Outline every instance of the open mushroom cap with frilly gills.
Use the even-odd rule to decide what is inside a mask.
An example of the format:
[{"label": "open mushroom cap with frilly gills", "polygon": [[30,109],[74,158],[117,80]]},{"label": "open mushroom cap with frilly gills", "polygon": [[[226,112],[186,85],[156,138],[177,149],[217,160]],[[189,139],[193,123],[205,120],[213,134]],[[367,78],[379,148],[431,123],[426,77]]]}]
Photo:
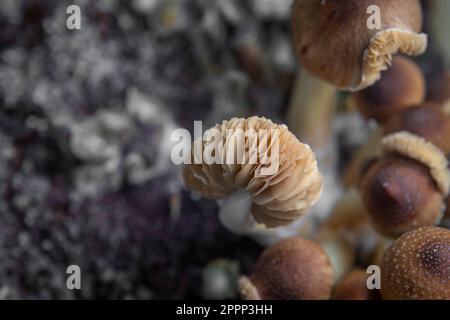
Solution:
[{"label": "open mushroom cap with frilly gills", "polygon": [[[229,121],[224,121],[205,132],[205,136],[212,135],[214,130],[223,146],[219,159],[221,164],[193,164],[185,165],[183,169],[183,175],[186,185],[207,198],[214,199],[224,199],[239,190],[248,193],[252,199],[251,214],[257,222],[269,228],[288,225],[298,219],[316,203],[322,193],[322,177],[317,166],[315,155],[308,145],[302,143],[283,125],[278,125],[267,119],[258,117],[245,118],[234,118]],[[259,161],[249,161],[254,154],[266,153],[269,159],[265,165]],[[194,145],[203,143],[203,150],[211,146],[211,141],[200,140],[195,141]],[[244,158],[231,160],[240,153],[236,150],[245,150]],[[266,171],[271,167],[277,167],[275,170]],[[274,166],[275,160],[279,166]]]},{"label": "open mushroom cap with frilly gills", "polygon": [[444,201],[449,192],[450,186],[450,176],[447,160],[442,152],[434,145],[422,138],[407,132],[401,132],[387,135],[382,141],[382,146],[386,155],[370,166],[363,179],[361,189],[364,204],[375,228],[383,235],[394,238],[417,227],[433,225],[439,222],[443,215]]},{"label": "open mushroom cap with frilly gills", "polygon": [[393,58],[391,67],[382,73],[381,79],[372,86],[360,91],[353,93],[350,97],[351,104],[355,105],[365,118],[369,119],[373,119],[382,124],[393,115],[400,111],[423,103],[425,98],[426,90],[425,78],[420,68],[412,61],[404,57],[398,56]]},{"label": "open mushroom cap with frilly gills", "polygon": [[260,257],[251,276],[249,277],[244,276],[239,279],[239,286],[241,295],[244,299],[251,300],[322,300],[329,299],[331,295],[334,281],[334,273],[330,260],[321,246],[309,240],[303,239],[298,237],[294,237],[281,241],[265,251]]},{"label": "open mushroom cap with frilly gills", "polygon": [[384,300],[450,300],[450,230],[437,227],[423,227],[409,232],[403,235],[393,243],[389,249],[384,254],[381,267],[381,294]]},{"label": "open mushroom cap with frilly gills", "polygon": [[[363,89],[375,83],[380,77],[380,72],[389,68],[393,54],[402,53],[406,55],[421,55],[427,48],[427,36],[421,32],[423,23],[422,10],[419,0],[325,0],[296,0],[293,9],[292,24],[296,52],[304,68],[316,76],[340,88],[355,91]],[[381,30],[368,28],[368,18],[367,9],[374,4],[380,8]]]}]

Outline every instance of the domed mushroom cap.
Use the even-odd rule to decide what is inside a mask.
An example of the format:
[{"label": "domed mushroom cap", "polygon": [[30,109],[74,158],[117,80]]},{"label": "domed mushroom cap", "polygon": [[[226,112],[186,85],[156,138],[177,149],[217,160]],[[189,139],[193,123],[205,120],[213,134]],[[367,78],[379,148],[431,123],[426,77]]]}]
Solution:
[{"label": "domed mushroom cap", "polygon": [[426,88],[424,76],[419,67],[409,59],[400,56],[393,59],[391,68],[382,73],[381,79],[372,86],[361,91],[354,93],[351,98],[353,99],[354,103],[365,117],[369,119],[374,119],[380,123],[384,122],[393,115],[400,111],[422,103],[424,101]]},{"label": "domed mushroom cap", "polygon": [[409,230],[422,226],[435,224],[441,215],[443,198],[426,166],[414,160],[397,155],[388,155],[371,166],[363,179],[361,188],[364,203],[374,226],[381,233],[389,237],[396,237]]},{"label": "domed mushroom cap", "polygon": [[[275,227],[288,225],[299,218],[315,204],[322,192],[322,177],[317,166],[315,155],[308,145],[303,144],[283,125],[275,124],[271,121],[264,118],[253,117],[246,119],[234,118],[205,131],[205,137],[217,135],[217,141],[212,140],[208,141],[197,140],[194,144],[193,164],[185,165],[183,169],[183,177],[187,186],[208,198],[217,199],[225,198],[238,190],[247,191],[251,196],[253,202],[251,212],[256,221],[268,227]],[[202,164],[194,164],[194,158],[201,159],[202,155],[196,154],[195,145],[203,145],[202,151],[207,149],[218,142],[223,146],[218,160],[209,165],[205,160]]]},{"label": "domed mushroom cap", "polygon": [[[312,74],[341,88],[356,90],[360,90],[373,84],[380,78],[380,71],[386,70],[391,62],[392,56],[398,52],[408,55],[418,55],[423,53],[427,46],[427,36],[419,33],[422,28],[422,12],[419,0],[348,0],[344,1],[338,0],[319,1],[315,0],[296,0],[294,4],[292,21],[295,49],[302,65]],[[372,5],[377,5],[381,10],[381,30],[369,29],[367,9]]]},{"label": "domed mushroom cap", "polygon": [[338,300],[373,300],[378,299],[379,294],[378,290],[369,290],[367,284],[367,280],[369,276],[364,270],[360,269],[356,269],[349,273],[336,287],[333,294],[333,299]]},{"label": "domed mushroom cap", "polygon": [[450,300],[450,231],[439,227],[423,227],[407,233],[394,242],[392,246],[387,250],[383,258],[381,269],[381,293],[383,298],[387,300],[410,299],[432,300],[441,299]]},{"label": "domed mushroom cap", "polygon": [[249,278],[243,276],[239,282],[241,295],[246,299],[279,300],[321,300],[330,298],[334,280],[333,270],[329,259],[322,248],[317,244],[309,240],[296,237],[288,239],[282,241],[265,251],[258,260],[253,273]]},{"label": "domed mushroom cap", "polygon": [[424,105],[412,107],[393,116],[386,122],[384,126],[386,134],[404,131],[412,133],[421,137],[437,146],[446,154],[450,153],[450,117],[439,108],[432,104],[424,104]]}]

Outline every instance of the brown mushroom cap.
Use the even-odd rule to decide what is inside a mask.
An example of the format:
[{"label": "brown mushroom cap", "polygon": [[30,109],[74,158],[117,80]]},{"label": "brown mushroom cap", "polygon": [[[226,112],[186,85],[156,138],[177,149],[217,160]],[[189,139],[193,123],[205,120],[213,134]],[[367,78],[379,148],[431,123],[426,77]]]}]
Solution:
[{"label": "brown mushroom cap", "polygon": [[425,81],[423,73],[418,66],[409,59],[402,57],[395,57],[392,62],[392,67],[383,73],[381,79],[372,86],[361,91],[357,92],[352,95],[355,104],[363,115],[369,119],[374,119],[380,123],[385,122],[387,118],[404,109],[423,103],[425,96]]},{"label": "brown mushroom cap", "polygon": [[245,299],[280,300],[321,300],[330,298],[334,281],[334,275],[330,260],[322,248],[317,244],[309,240],[293,237],[282,241],[265,251],[258,260],[253,273],[249,278],[243,277],[239,282],[241,294]]},{"label": "brown mushroom cap", "polygon": [[[392,56],[398,52],[410,55],[418,55],[423,53],[427,46],[427,36],[419,33],[422,28],[422,12],[419,0],[329,0],[325,1],[311,0],[296,0],[293,9],[292,23],[295,49],[302,65],[312,74],[341,88],[359,90],[371,85],[379,79],[381,71],[386,70],[391,62]],[[367,27],[367,21],[369,17],[366,12],[370,5],[378,5],[381,9],[382,30],[372,30]]]},{"label": "brown mushroom cap", "polygon": [[441,215],[443,197],[426,166],[414,160],[398,155],[391,154],[372,165],[363,179],[362,184],[362,192],[363,200],[372,222],[379,232],[389,237],[396,237],[414,228],[435,224]]},{"label": "brown mushroom cap", "polygon": [[435,103],[440,106],[444,107],[445,105],[450,103],[450,72],[446,72],[435,78],[431,80],[427,88],[427,95],[426,99],[427,101]]},{"label": "brown mushroom cap", "polygon": [[360,269],[356,269],[349,273],[336,287],[333,294],[333,300],[374,300],[379,299],[379,290],[372,290],[368,289],[367,284],[367,280],[369,276],[364,270]]},{"label": "brown mushroom cap", "polygon": [[441,299],[450,300],[450,231],[439,227],[423,227],[407,233],[394,242],[392,246],[387,250],[383,258],[381,269],[381,292],[383,299],[389,300],[410,299],[432,300]]},{"label": "brown mushroom cap", "polygon": [[406,131],[414,134],[420,136],[440,148],[446,154],[450,153],[450,117],[439,108],[432,104],[428,103],[423,105],[410,108],[395,115],[386,122],[384,126],[386,134],[398,132],[402,131]]}]

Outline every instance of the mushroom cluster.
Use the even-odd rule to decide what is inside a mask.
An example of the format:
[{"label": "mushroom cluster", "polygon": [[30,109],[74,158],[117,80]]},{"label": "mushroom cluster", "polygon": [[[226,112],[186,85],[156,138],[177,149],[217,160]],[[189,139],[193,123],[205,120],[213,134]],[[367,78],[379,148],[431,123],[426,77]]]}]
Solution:
[{"label": "mushroom cluster", "polygon": [[[249,276],[241,276],[238,285],[243,299],[315,299],[358,300],[381,299],[449,299],[450,259],[449,231],[435,226],[440,222],[448,205],[450,189],[450,172],[448,158],[450,151],[450,118],[446,108],[450,97],[443,86],[427,91],[428,80],[419,66],[408,57],[394,55],[398,53],[413,56],[423,54],[427,46],[427,36],[422,33],[422,12],[419,0],[353,0],[341,1],[295,0],[292,17],[295,50],[302,67],[308,72],[298,81],[302,90],[310,91],[304,95],[308,111],[303,120],[299,120],[301,113],[296,105],[291,105],[290,120],[307,127],[313,115],[323,115],[317,121],[328,121],[332,112],[311,112],[315,96],[319,99],[319,110],[325,105],[332,106],[337,88],[351,91],[350,102],[379,130],[370,144],[377,152],[377,157],[367,157],[375,152],[363,152],[358,162],[357,190],[346,190],[327,219],[308,240],[297,235],[276,243],[263,252]],[[231,196],[237,190],[243,190],[252,198],[251,215],[256,222],[270,228],[292,224],[315,204],[322,190],[322,177],[317,167],[315,154],[284,127],[263,118],[252,117],[248,119],[232,119],[215,126],[224,149],[214,157],[224,160],[229,152],[235,155],[235,139],[246,151],[264,141],[270,141],[265,151],[274,152],[273,138],[267,137],[237,139],[228,129],[241,129],[245,132],[262,129],[280,129],[279,170],[269,176],[260,175],[263,164],[191,164],[184,167],[183,176],[187,186],[208,198],[221,199]],[[381,291],[368,286],[369,274],[361,267],[381,263]],[[381,28],[365,28],[369,6],[378,6],[382,11]],[[207,149],[211,141],[207,139],[196,143]],[[295,102],[301,101],[303,95],[296,93]],[[319,135],[312,140],[321,142],[323,137]]]},{"label": "mushroom cluster", "polygon": [[[379,143],[382,151],[381,157],[370,162],[363,173],[360,187],[364,203],[374,225],[379,232],[387,236],[394,238],[417,227],[438,224],[445,208],[444,201],[449,193],[450,177],[446,156],[450,151],[450,117],[436,104],[425,100],[425,93],[423,80],[417,82],[419,90],[392,90],[396,82],[391,79],[408,79],[412,83],[414,78],[419,79],[424,78],[419,68],[404,58],[394,58],[394,64],[399,66],[388,71],[375,86],[354,94],[354,101],[366,116],[375,120],[382,126],[384,136]],[[402,86],[408,87],[405,81]]]}]

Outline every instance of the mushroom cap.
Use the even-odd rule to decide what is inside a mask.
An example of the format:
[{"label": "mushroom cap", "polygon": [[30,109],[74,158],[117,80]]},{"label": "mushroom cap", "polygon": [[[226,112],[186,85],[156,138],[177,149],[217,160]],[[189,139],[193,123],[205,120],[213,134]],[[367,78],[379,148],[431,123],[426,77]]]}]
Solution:
[{"label": "mushroom cap", "polygon": [[379,290],[372,290],[368,289],[367,284],[367,280],[369,276],[364,270],[360,269],[356,269],[351,272],[343,278],[343,279],[335,288],[333,295],[333,300],[375,300],[379,298]]},{"label": "mushroom cap", "polygon": [[448,161],[442,151],[433,144],[421,137],[406,131],[401,131],[385,136],[382,141],[382,148],[385,153],[396,153],[415,160],[427,166],[438,188],[445,197],[450,193],[450,172],[448,166]]},{"label": "mushroom cap", "polygon": [[390,300],[408,299],[421,300],[434,300],[441,299],[450,300],[450,231],[439,227],[423,227],[409,232],[403,235],[393,243],[391,247],[387,250],[383,257],[381,268],[381,292],[383,299]]},{"label": "mushroom cap", "polygon": [[[322,177],[317,166],[315,155],[308,145],[302,143],[283,125],[278,125],[267,119],[258,117],[252,117],[247,119],[235,118],[217,125],[204,133],[206,137],[214,132],[219,135],[218,139],[223,145],[220,164],[193,164],[185,165],[183,169],[183,178],[188,187],[201,193],[204,197],[214,199],[226,198],[234,192],[240,190],[250,193],[253,202],[251,212],[257,222],[268,227],[275,227],[288,225],[299,218],[316,203],[322,192]],[[266,154],[270,155],[267,164],[263,164],[259,156],[256,162],[251,160],[253,154],[261,154],[267,150]],[[279,166],[274,172],[263,173],[263,169],[274,165],[273,161],[278,162]],[[235,158],[244,147],[246,151],[246,158],[242,162]],[[193,144],[203,144],[203,150],[211,146],[211,141],[203,141],[199,139]],[[229,156],[234,154],[235,159],[231,162]],[[193,158],[198,158],[195,153],[194,148]]]},{"label": "mushroom cap", "polygon": [[388,155],[371,166],[363,179],[362,186],[362,198],[374,226],[380,233],[389,237],[396,237],[412,229],[422,226],[435,224],[442,214],[442,204],[443,198],[442,194],[438,189],[427,167],[417,161],[398,155]]},{"label": "mushroom cap", "polygon": [[450,153],[450,117],[439,108],[432,104],[428,103],[422,105],[413,107],[396,114],[387,121],[384,126],[386,135],[387,134],[403,131],[409,132],[421,137],[437,146],[446,154]]},{"label": "mushroom cap", "polygon": [[249,278],[243,278],[239,281],[241,294],[247,299],[278,300],[321,300],[330,298],[334,281],[334,275],[330,260],[323,249],[317,244],[309,240],[296,237],[281,241],[265,251],[258,260],[253,273]]},{"label": "mushroom cap", "polygon": [[363,90],[353,94],[354,103],[365,117],[369,119],[375,119],[378,123],[383,123],[394,114],[400,111],[422,103],[424,102],[426,88],[424,75],[418,66],[409,59],[398,56],[393,58],[391,68],[382,73],[381,79],[372,86]]},{"label": "mushroom cap", "polygon": [[[392,56],[398,52],[408,55],[418,55],[423,53],[427,46],[427,36],[419,33],[422,28],[422,12],[419,0],[329,0],[325,1],[311,0],[296,0],[293,9],[292,24],[295,49],[301,63],[310,73],[343,89],[360,90],[373,84],[380,78],[380,71],[386,70],[391,62]],[[372,30],[367,27],[367,21],[369,17],[367,10],[370,5],[378,5],[381,9],[381,30]]]},{"label": "mushroom cap", "polygon": [[426,100],[434,103],[440,106],[444,107],[450,103],[450,72],[445,72],[431,80],[427,88],[427,95]]}]

